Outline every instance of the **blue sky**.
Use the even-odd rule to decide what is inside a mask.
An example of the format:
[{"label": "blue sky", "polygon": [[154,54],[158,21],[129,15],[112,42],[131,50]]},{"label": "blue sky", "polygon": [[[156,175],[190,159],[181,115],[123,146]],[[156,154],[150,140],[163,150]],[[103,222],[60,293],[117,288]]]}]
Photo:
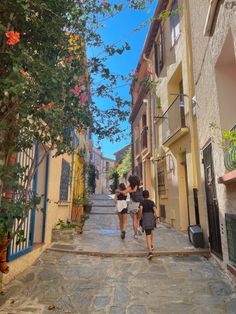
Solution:
[{"label": "blue sky", "polygon": [[[132,30],[136,28],[152,16],[158,1],[155,1],[149,5],[149,11],[144,11],[124,10],[116,16],[106,21],[106,26],[102,32],[103,39],[107,44],[111,44],[122,38],[129,43],[132,49],[122,54],[122,55],[111,57],[108,64],[112,72],[126,75],[134,69],[136,68],[145,40],[149,26],[137,32],[132,32]],[[130,136],[124,136],[120,142],[111,143],[108,139],[101,140],[100,144],[104,156],[110,158],[114,158],[113,153],[130,143]],[[119,88],[119,93],[122,98],[130,100],[129,86]],[[128,134],[130,131],[130,126],[127,120],[127,122],[121,124],[121,128],[126,129]],[[98,105],[103,105],[101,99]],[[94,145],[96,145],[96,138],[94,138]]]}]

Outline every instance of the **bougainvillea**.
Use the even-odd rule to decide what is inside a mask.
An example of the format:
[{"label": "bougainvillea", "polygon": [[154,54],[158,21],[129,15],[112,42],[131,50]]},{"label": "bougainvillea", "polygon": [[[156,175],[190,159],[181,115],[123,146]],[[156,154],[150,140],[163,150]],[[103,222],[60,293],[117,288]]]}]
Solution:
[{"label": "bougainvillea", "polygon": [[[152,0],[103,1],[91,0],[40,0],[36,1],[24,0],[9,0],[0,2],[0,135],[0,172],[1,178],[0,241],[11,232],[13,217],[24,218],[27,212],[27,208],[35,207],[38,199],[29,200],[27,196],[30,183],[24,186],[19,184],[19,179],[26,178],[24,169],[9,160],[14,160],[16,153],[22,151],[40,143],[44,148],[46,154],[50,149],[55,156],[65,153],[73,153],[73,148],[70,130],[80,131],[88,128],[100,138],[111,137],[115,139],[120,132],[119,122],[127,118],[127,104],[115,91],[117,77],[111,73],[106,64],[107,59],[111,56],[122,53],[130,47],[127,43],[119,46],[105,44],[98,32],[105,19],[117,14],[122,10],[124,6],[135,9],[144,9],[147,3]],[[100,110],[92,100],[94,95],[108,98],[112,104],[110,109]],[[85,53],[89,47],[96,47],[102,51],[98,56],[88,58]],[[22,191],[22,197],[16,204],[10,200],[15,191]],[[97,83],[99,76],[101,83]]]}]

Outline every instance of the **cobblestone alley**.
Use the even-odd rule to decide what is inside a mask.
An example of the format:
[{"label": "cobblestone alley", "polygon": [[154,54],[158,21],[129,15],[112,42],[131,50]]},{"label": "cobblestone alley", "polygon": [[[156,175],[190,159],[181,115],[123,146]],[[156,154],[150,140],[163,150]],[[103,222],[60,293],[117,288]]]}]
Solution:
[{"label": "cobblestone alley", "polygon": [[84,233],[70,243],[53,243],[51,247],[45,251],[33,266],[6,286],[0,297],[0,313],[57,313],[106,314],[135,314],[158,313],[162,314],[181,313],[201,314],[206,313],[222,314],[227,313],[234,314],[236,306],[236,291],[232,281],[221,270],[212,257],[208,259],[202,256],[199,251],[192,247],[188,240],[187,236],[163,224],[154,231],[155,255],[151,261],[146,260],[146,250],[145,235],[141,236],[136,241],[133,237],[130,217],[127,235],[125,240],[121,240],[113,200],[105,195],[96,196],[90,218],[86,223]]}]

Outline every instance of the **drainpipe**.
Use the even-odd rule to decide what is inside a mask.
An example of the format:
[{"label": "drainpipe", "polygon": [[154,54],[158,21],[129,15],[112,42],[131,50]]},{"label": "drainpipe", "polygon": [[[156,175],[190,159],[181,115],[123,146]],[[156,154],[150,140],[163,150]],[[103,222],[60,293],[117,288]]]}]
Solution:
[{"label": "drainpipe", "polygon": [[207,16],[206,23],[204,29],[204,36],[208,36],[210,35],[213,22],[217,6],[218,2],[218,0],[211,0],[210,3]]},{"label": "drainpipe", "polygon": [[188,99],[189,105],[189,121],[190,129],[191,145],[192,157],[193,183],[193,187],[198,189],[199,183],[198,168],[199,164],[198,151],[198,140],[197,133],[195,129],[194,122],[192,107],[193,102],[192,98],[194,97],[195,90],[194,92],[194,83],[192,67],[192,50],[191,43],[190,22],[189,9],[189,5],[188,1],[184,1],[185,5],[184,12],[185,32],[186,36],[186,51],[187,71],[188,85],[188,89],[189,89],[187,94],[189,95]]}]

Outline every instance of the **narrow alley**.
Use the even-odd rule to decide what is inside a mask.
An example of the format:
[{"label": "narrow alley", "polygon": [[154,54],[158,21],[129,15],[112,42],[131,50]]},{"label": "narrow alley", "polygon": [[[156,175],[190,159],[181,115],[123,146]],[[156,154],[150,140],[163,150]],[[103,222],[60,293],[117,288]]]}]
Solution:
[{"label": "narrow alley", "polygon": [[146,260],[146,252],[145,235],[140,236],[137,240],[133,238],[131,222],[129,218],[126,240],[121,240],[118,225],[118,219],[115,213],[114,201],[106,195],[98,195],[94,198],[92,211],[85,225],[84,232],[69,243],[53,243],[28,270],[15,278],[4,290],[0,297],[0,313],[6,314],[21,313],[85,313],[134,314],[159,313],[163,314],[204,313],[235,313],[236,303],[236,291],[233,284],[212,258],[206,258],[203,250],[193,248],[189,242],[187,236],[175,230],[164,224],[160,224],[154,233],[155,253],[151,261]]}]

